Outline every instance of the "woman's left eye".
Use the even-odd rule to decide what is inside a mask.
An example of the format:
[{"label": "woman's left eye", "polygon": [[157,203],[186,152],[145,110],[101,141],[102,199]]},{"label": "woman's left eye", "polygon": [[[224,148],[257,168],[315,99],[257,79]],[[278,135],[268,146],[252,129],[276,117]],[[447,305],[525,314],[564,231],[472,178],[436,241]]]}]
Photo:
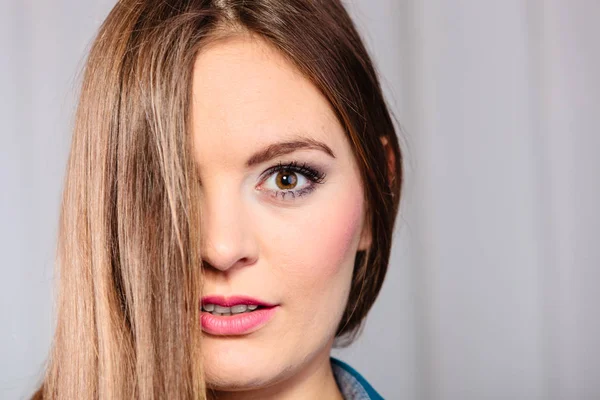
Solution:
[{"label": "woman's left eye", "polygon": [[263,173],[264,178],[259,186],[260,190],[269,191],[274,198],[281,197],[281,199],[293,199],[308,194],[316,189],[317,184],[323,183],[325,175],[316,169],[305,164],[299,165],[295,162],[287,164],[279,164],[270,168]]}]

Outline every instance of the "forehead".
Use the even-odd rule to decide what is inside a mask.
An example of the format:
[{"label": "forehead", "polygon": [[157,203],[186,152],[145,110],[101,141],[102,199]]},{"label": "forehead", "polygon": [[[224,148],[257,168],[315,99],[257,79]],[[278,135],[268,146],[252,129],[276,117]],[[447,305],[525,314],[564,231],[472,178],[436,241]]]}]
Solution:
[{"label": "forehead", "polygon": [[[232,162],[247,155],[252,150],[274,142],[302,136],[324,142],[333,147],[343,146],[344,133],[329,103],[319,90],[273,47],[257,36],[235,36],[213,42],[203,48],[199,54],[194,65],[192,95],[192,127],[195,144],[202,156],[198,163],[209,162],[212,156],[219,157],[219,161],[225,161],[223,157],[231,158]],[[219,152],[224,146],[228,150],[226,155]]]}]

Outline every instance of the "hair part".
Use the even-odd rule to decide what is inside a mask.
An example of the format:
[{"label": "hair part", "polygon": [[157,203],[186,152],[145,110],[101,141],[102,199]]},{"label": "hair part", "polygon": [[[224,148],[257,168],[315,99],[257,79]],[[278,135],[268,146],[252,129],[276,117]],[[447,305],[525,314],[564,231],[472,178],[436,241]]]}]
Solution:
[{"label": "hair part", "polygon": [[[336,335],[347,344],[353,339],[379,292],[386,273],[402,183],[402,159],[392,119],[386,105],[374,67],[351,20],[339,0],[123,0],[118,2],[100,28],[87,60],[76,117],[61,208],[57,258],[59,279],[56,329],[45,378],[36,396],[46,398],[157,398],[182,399],[206,397],[202,365],[199,305],[202,284],[197,174],[191,149],[190,110],[192,72],[197,53],[206,42],[244,32],[259,35],[284,54],[328,99],[349,140],[361,172],[366,204],[366,217],[374,246],[357,254],[349,299]],[[391,172],[380,138],[385,137],[394,156]]]}]

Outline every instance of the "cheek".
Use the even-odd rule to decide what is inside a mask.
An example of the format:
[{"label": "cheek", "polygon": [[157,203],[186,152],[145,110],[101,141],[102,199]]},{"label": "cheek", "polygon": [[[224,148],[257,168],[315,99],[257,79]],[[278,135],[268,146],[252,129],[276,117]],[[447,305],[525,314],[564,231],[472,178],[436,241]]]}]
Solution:
[{"label": "cheek", "polygon": [[[297,221],[283,230],[284,234],[278,236],[279,264],[280,281],[288,283],[288,288],[301,288],[305,291],[316,292],[322,292],[323,287],[332,288],[339,286],[346,286],[346,281],[350,278],[362,226],[363,203],[360,191],[343,193],[339,191],[328,198],[322,198],[312,204],[310,209],[303,210]],[[321,296],[310,293],[311,298],[316,298]]]}]

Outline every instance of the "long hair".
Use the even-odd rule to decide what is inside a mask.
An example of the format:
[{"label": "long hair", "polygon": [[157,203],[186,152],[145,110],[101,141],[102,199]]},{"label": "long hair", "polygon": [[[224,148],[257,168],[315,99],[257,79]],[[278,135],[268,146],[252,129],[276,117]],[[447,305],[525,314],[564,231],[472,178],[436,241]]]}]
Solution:
[{"label": "long hair", "polygon": [[[189,122],[192,70],[198,51],[207,42],[244,31],[260,35],[289,59],[328,99],[349,140],[361,172],[373,247],[357,253],[348,303],[336,334],[351,341],[379,293],[387,268],[402,183],[402,158],[394,127],[374,67],[351,20],[339,0],[119,0],[102,25],[89,53],[76,115],[61,209],[57,263],[59,278],[56,330],[44,380],[36,396],[48,399],[137,398],[197,399],[206,397],[202,365],[199,301],[202,287],[199,188],[192,154]],[[388,165],[382,137],[394,156],[392,165]]]}]

